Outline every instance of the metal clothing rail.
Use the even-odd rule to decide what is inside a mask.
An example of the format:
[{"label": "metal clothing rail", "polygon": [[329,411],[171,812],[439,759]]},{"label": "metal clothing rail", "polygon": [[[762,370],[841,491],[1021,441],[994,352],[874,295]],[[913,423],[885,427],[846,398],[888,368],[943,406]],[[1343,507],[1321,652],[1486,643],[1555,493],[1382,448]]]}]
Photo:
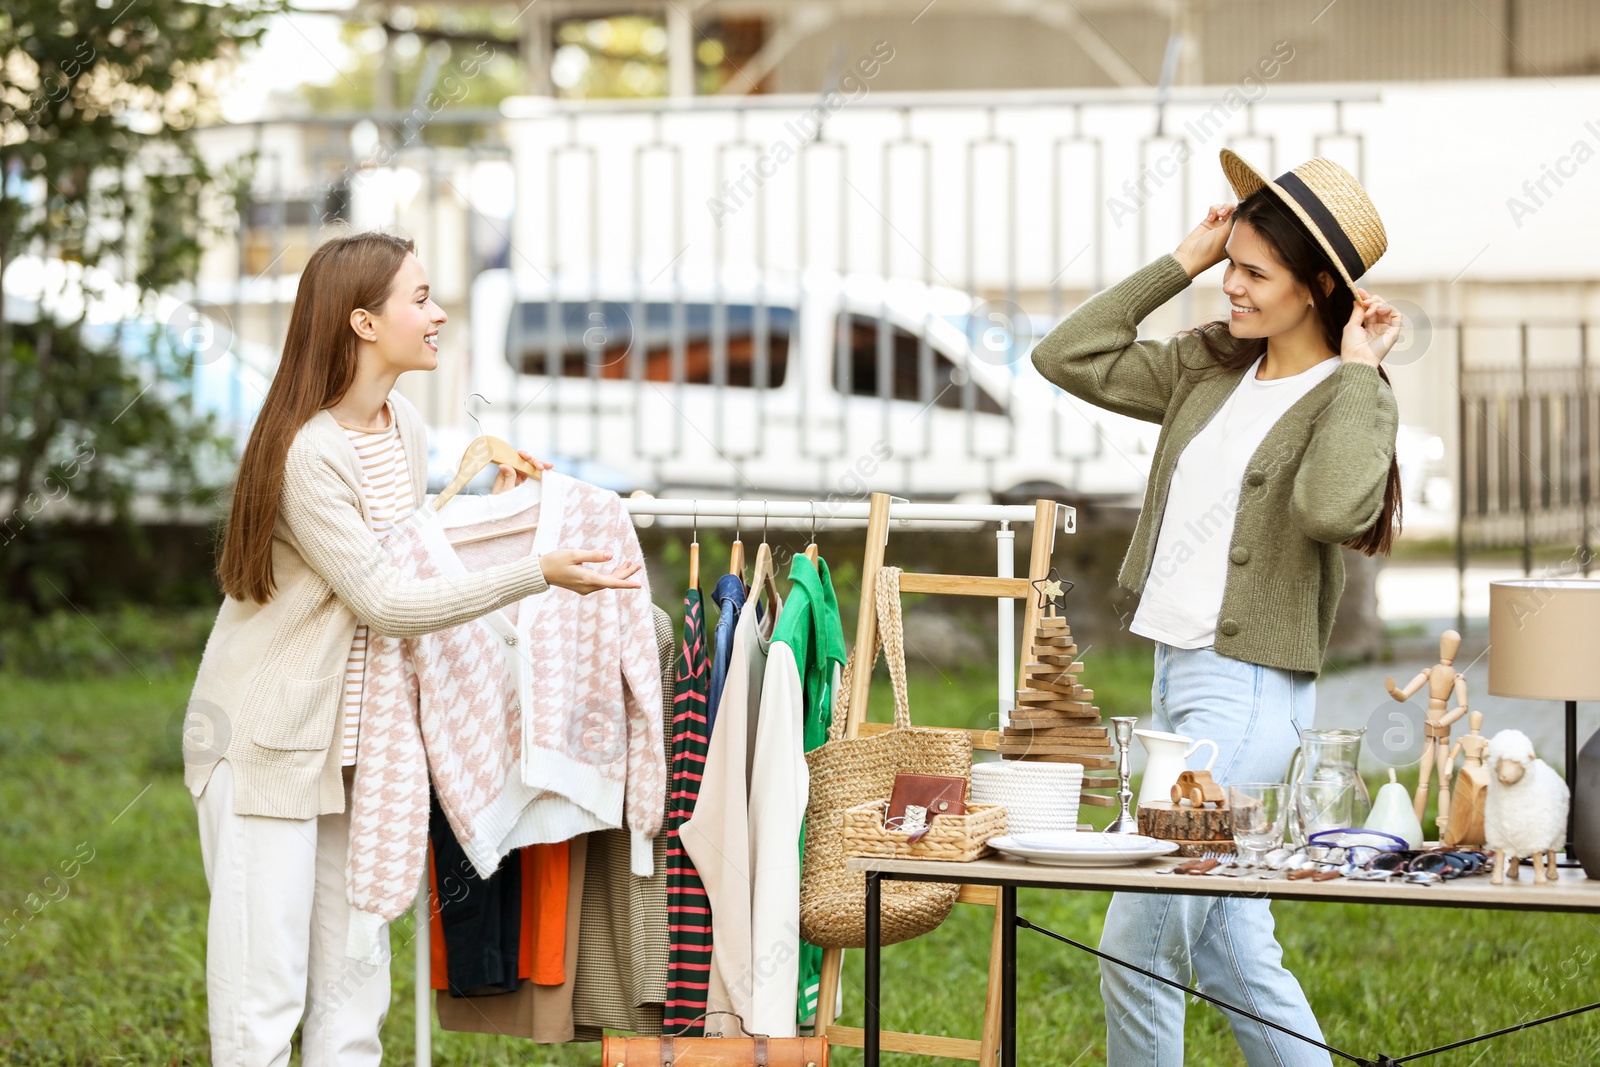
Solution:
[{"label": "metal clothing rail", "polygon": [[[622,497],[623,506],[634,516],[669,516],[685,518],[731,518],[739,521],[758,520],[805,520],[785,525],[803,529],[809,521],[847,520],[866,521],[871,513],[868,501],[769,500],[756,498],[728,499],[665,499],[646,496]],[[915,523],[930,522],[997,522],[1005,526],[1013,522],[1032,522],[1035,516],[1035,505],[1007,505],[940,503],[916,503],[896,497],[891,504],[890,521]],[[1064,531],[1075,532],[1076,509],[1062,504]]]},{"label": "metal clothing rail", "polygon": [[[872,508],[868,501],[761,499],[666,499],[642,495],[621,498],[636,524],[640,518],[731,519],[737,524],[749,522],[790,529],[816,529],[831,521],[866,521]],[[919,503],[895,497],[890,505],[890,521],[940,530],[943,523],[996,523],[996,576],[1015,578],[1015,534],[1012,523],[1033,523],[1037,512],[1034,505]],[[413,941],[415,956],[415,1067],[431,1067],[432,1002],[429,924],[431,909],[427,878],[423,878],[413,910]],[[1015,600],[1007,598],[997,599],[997,706],[1000,726],[1005,726],[1014,702],[1016,661],[1014,654]],[[1076,532],[1076,511],[1070,505],[1058,507],[1066,533]]]}]

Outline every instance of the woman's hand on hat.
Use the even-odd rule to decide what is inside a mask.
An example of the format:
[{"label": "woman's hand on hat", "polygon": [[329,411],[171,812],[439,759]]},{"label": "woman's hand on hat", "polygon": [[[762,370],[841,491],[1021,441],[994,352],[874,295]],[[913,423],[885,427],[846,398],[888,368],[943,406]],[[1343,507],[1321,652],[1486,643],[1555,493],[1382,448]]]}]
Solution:
[{"label": "woman's hand on hat", "polygon": [[1359,299],[1354,304],[1351,315],[1342,332],[1340,357],[1345,361],[1368,363],[1376,368],[1398,340],[1403,321],[1401,313],[1377,295],[1358,288]]},{"label": "woman's hand on hat", "polygon": [[1233,212],[1237,205],[1230,203],[1212,205],[1201,222],[1180,244],[1173,254],[1191,278],[1226,258],[1225,244],[1231,232]]},{"label": "woman's hand on hat", "polygon": [[584,565],[588,563],[602,563],[612,558],[611,551],[594,549],[557,549],[543,554],[538,558],[547,585],[564,588],[583,595],[602,589],[636,589],[641,587],[639,582],[626,580],[641,569],[642,564],[636,560],[618,567],[609,574]]},{"label": "woman's hand on hat", "polygon": [[[506,464],[499,464],[497,474],[491,490],[492,494],[498,494],[519,486],[528,479],[528,475]],[[538,470],[548,470],[554,466],[550,462],[539,460],[526,451],[518,449],[518,456]]]}]

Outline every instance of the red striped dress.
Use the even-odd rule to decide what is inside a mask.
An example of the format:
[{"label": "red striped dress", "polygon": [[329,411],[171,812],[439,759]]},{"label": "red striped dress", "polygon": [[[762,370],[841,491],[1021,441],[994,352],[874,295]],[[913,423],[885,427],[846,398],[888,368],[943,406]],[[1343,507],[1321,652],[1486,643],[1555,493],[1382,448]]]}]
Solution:
[{"label": "red striped dress", "polygon": [[681,1036],[703,1035],[712,947],[712,921],[707,896],[698,872],[679,841],[679,829],[693,813],[699,793],[708,745],[706,716],[710,669],[700,592],[697,587],[686,593],[683,640],[677,667],[672,733],[673,739],[667,827],[667,896],[669,943],[666,1000],[663,1013],[663,1033]]}]

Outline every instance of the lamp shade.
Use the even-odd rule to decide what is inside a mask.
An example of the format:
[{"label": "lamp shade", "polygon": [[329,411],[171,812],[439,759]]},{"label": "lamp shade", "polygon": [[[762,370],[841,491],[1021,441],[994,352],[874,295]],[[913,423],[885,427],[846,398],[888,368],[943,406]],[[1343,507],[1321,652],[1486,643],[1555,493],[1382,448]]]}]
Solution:
[{"label": "lamp shade", "polygon": [[1493,696],[1559,701],[1600,700],[1600,580],[1556,578],[1494,581],[1490,583],[1488,692]]}]

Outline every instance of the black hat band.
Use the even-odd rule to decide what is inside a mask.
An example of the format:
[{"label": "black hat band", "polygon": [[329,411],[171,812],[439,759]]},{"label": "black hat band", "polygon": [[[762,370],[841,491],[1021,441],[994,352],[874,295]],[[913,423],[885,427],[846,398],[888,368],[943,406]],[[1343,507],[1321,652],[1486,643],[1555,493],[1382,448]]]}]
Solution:
[{"label": "black hat band", "polygon": [[1352,280],[1361,277],[1366,268],[1358,252],[1334,216],[1322,202],[1292,170],[1276,178],[1276,184],[1291,196],[1308,215],[1337,254],[1339,259]]}]

